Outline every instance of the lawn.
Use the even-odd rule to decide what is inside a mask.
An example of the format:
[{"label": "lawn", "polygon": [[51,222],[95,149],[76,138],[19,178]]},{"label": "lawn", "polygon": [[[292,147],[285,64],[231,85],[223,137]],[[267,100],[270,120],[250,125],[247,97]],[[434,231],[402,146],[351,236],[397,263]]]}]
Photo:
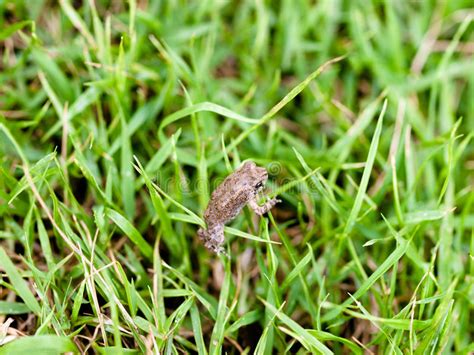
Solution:
[{"label": "lawn", "polygon": [[[357,0],[209,1],[150,0],[16,1],[0,2],[0,354],[116,353],[213,354],[354,353],[419,354],[474,353],[474,8],[472,0],[434,1]],[[207,250],[197,236],[212,191],[247,159],[267,169],[269,176],[264,195],[283,200],[261,218],[247,207],[225,227],[224,255]]]}]

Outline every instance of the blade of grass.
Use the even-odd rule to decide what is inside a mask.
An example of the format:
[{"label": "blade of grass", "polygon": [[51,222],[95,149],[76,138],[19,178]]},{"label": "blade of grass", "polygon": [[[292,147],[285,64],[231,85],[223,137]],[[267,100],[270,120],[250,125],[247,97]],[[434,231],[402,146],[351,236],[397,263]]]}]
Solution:
[{"label": "blade of grass", "polygon": [[374,163],[382,130],[383,119],[387,108],[387,100],[385,100],[380,114],[370,147],[368,156],[358,191],[351,211],[343,231],[343,235],[347,238],[348,248],[351,255],[357,267],[358,272],[363,279],[366,280],[367,276],[356,251],[352,239],[350,236],[363,203],[364,197],[367,190],[368,184]]},{"label": "blade of grass", "polygon": [[288,327],[298,336],[301,343],[308,351],[316,351],[323,354],[334,354],[331,350],[322,343],[306,329],[305,329],[287,315],[280,311],[275,307],[264,300],[261,300],[268,309],[272,311],[274,315]]},{"label": "blade of grass", "polygon": [[415,234],[417,230],[417,228],[413,233],[411,237],[408,241],[399,236],[398,240],[398,244],[396,248],[386,259],[362,284],[354,294],[353,298],[349,298],[340,305],[333,309],[323,316],[322,321],[326,322],[333,319],[339,315],[346,308],[351,305],[354,299],[359,299],[362,295],[366,294],[373,284],[389,270],[394,264],[398,262],[403,255],[407,252],[411,240]]},{"label": "blade of grass", "polygon": [[27,283],[25,282],[15,266],[10,259],[1,245],[0,248],[0,263],[1,267],[7,275],[11,284],[18,295],[25,303],[25,304],[31,311],[37,315],[41,315],[41,307],[33,294],[28,287]]},{"label": "blade of grass", "polygon": [[149,243],[143,238],[138,230],[122,215],[118,212],[110,208],[106,208],[105,211],[106,215],[116,224],[139,249],[144,256],[151,261],[153,254],[153,250]]},{"label": "blade of grass", "polygon": [[226,322],[225,322],[228,309],[227,304],[230,292],[230,282],[231,278],[230,263],[231,262],[224,258],[224,262],[225,272],[224,281],[220,292],[216,321],[214,325],[210,341],[209,350],[210,355],[218,355],[222,353],[222,345],[224,338]]},{"label": "blade of grass", "polygon": [[17,354],[40,353],[53,353],[57,354],[60,353],[77,352],[77,348],[73,342],[73,341],[66,337],[61,337],[53,335],[42,335],[38,336],[32,336],[24,337],[2,346],[0,349],[0,354]]}]

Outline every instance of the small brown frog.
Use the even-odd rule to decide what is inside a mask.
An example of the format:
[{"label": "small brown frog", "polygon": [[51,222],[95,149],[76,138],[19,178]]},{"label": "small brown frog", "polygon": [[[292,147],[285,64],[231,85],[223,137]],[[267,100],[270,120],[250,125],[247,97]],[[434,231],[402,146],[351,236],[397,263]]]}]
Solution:
[{"label": "small brown frog", "polygon": [[268,178],[268,174],[265,168],[259,167],[252,161],[247,161],[234,172],[230,175],[216,188],[212,194],[211,199],[204,213],[204,219],[207,225],[207,229],[200,228],[197,233],[207,248],[219,254],[224,252],[222,245],[224,241],[224,225],[236,217],[244,206],[248,204],[256,214],[262,215],[270,210],[273,206],[282,201],[277,199],[268,199],[261,207],[257,202],[257,193],[262,190]]}]

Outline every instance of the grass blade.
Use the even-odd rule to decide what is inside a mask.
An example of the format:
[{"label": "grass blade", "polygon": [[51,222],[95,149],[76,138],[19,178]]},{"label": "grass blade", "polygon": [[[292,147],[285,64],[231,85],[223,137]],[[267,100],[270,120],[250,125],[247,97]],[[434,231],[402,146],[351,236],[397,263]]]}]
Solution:
[{"label": "grass blade", "polygon": [[24,301],[26,306],[34,313],[39,316],[41,313],[41,307],[33,294],[30,290],[15,266],[10,259],[1,245],[0,248],[0,266],[4,271],[7,275],[13,288],[19,297]]}]

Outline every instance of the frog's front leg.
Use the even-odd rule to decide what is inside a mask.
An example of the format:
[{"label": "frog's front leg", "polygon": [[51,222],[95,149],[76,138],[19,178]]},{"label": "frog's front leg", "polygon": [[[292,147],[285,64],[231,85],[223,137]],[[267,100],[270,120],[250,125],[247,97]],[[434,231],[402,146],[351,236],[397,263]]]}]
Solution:
[{"label": "frog's front leg", "polygon": [[250,200],[249,201],[249,205],[255,213],[261,216],[262,215],[266,213],[275,205],[280,202],[282,201],[278,199],[268,199],[262,206],[258,205],[257,200],[257,195]]},{"label": "frog's front leg", "polygon": [[205,247],[213,251],[218,254],[225,253],[225,251],[222,245],[224,242],[224,224],[215,223],[217,224],[210,224],[206,230],[201,228],[198,232],[199,237],[203,240]]}]

